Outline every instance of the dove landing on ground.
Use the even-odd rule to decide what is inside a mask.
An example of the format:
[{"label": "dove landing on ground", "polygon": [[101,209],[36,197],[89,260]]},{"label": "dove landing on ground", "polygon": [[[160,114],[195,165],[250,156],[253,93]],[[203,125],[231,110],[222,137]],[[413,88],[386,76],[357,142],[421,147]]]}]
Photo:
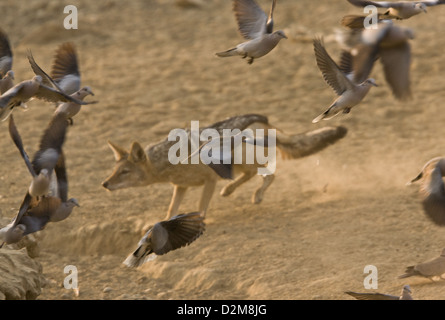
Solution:
[{"label": "dove landing on ground", "polygon": [[0,248],[2,248],[4,244],[9,244],[18,242],[24,237],[26,229],[26,226],[22,224],[14,225],[13,221],[11,223],[4,227],[0,229],[0,240],[3,242],[0,244]]},{"label": "dove landing on ground", "polygon": [[205,228],[204,217],[198,212],[194,212],[190,213],[177,215],[166,221],[162,221],[157,223],[152,227],[148,231],[140,241],[137,248],[123,263],[129,267],[136,267],[141,265],[157,255],[162,255],[190,244],[198,238],[204,232]]},{"label": "dove landing on ground", "polygon": [[411,184],[419,180],[421,181],[420,192],[422,200],[422,204],[424,212],[431,221],[437,225],[441,226],[445,226],[445,188],[443,180],[443,176],[445,175],[445,157],[437,157],[428,161],[417,176],[407,184]]},{"label": "dove landing on ground", "polygon": [[273,12],[276,4],[276,0],[273,0],[271,8],[268,17],[266,14],[258,5],[254,0],[233,0],[233,9],[238,25],[239,31],[244,38],[248,40],[248,41],[242,43],[233,48],[226,51],[216,53],[217,56],[221,57],[240,56],[244,58],[248,58],[248,63],[252,64],[256,59],[264,56],[274,49],[282,39],[288,39],[284,32],[280,30],[273,32]]},{"label": "dove landing on ground", "polygon": [[77,200],[71,198],[67,203],[62,203],[60,198],[50,196],[39,199],[33,198],[28,194],[27,194],[21,205],[19,212],[11,223],[1,229],[0,230],[0,240],[7,244],[15,243],[21,240],[24,236],[44,229],[48,222],[57,222],[66,219],[71,213],[73,208],[78,205]]},{"label": "dove landing on ground", "polygon": [[312,120],[312,123],[316,123],[322,120],[328,120],[340,113],[349,113],[352,107],[353,107],[360,103],[368,93],[372,86],[378,86],[373,78],[369,78],[359,84],[354,83],[339,67],[326,51],[322,39],[316,37],[313,41],[316,61],[324,79],[339,96],[331,105],[327,110]]},{"label": "dove landing on ground", "polygon": [[397,19],[401,20],[410,18],[421,13],[427,13],[427,7],[436,5],[445,4],[445,0],[437,0],[415,1],[379,1],[357,0],[348,0],[348,2],[356,6],[361,7],[372,6],[389,9],[381,16],[387,19]]},{"label": "dove landing on ground", "polygon": [[402,289],[401,294],[400,296],[386,294],[380,293],[360,293],[349,291],[344,292],[349,295],[350,295],[358,300],[413,300],[411,289],[409,285],[405,285]]},{"label": "dove landing on ground", "polygon": [[443,248],[440,256],[412,266],[407,267],[404,274],[401,275],[397,278],[406,278],[416,276],[428,278],[431,280],[436,277],[440,277],[441,279],[445,280],[444,276],[445,274],[445,248]]}]

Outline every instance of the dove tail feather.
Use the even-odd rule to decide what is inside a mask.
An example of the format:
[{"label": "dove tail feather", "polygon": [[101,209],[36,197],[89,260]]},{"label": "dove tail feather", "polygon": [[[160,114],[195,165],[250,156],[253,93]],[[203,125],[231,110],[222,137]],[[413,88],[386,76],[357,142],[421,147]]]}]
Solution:
[{"label": "dove tail feather", "polygon": [[407,278],[412,276],[416,276],[414,275],[419,274],[414,270],[414,266],[410,266],[406,268],[405,273],[397,277],[400,279]]},{"label": "dove tail feather", "polygon": [[[145,248],[145,250],[140,246],[122,262],[128,267],[133,268],[140,266],[146,262],[149,261],[156,259],[156,255],[150,250],[146,250],[150,248]],[[153,253],[152,255],[149,254]]]},{"label": "dove tail feather", "polygon": [[236,46],[235,48],[230,49],[226,51],[216,53],[217,56],[222,57],[227,57],[234,56],[238,55]]}]

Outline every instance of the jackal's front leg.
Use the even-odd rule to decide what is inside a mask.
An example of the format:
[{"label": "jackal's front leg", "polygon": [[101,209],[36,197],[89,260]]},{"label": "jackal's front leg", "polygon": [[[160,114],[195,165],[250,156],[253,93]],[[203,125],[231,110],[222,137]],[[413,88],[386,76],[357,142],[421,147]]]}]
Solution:
[{"label": "jackal's front leg", "polygon": [[176,185],[175,184],[173,194],[169,207],[165,221],[166,220],[167,220],[174,216],[178,214],[179,207],[185,195],[187,188],[188,187],[184,187]]}]

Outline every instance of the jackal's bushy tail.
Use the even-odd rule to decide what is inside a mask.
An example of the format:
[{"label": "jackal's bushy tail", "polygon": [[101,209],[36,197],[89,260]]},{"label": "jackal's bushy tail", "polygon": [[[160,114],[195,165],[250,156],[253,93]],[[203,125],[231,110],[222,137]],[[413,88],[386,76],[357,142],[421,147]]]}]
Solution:
[{"label": "jackal's bushy tail", "polygon": [[333,144],[344,137],[347,133],[347,128],[340,126],[336,127],[326,127],[299,134],[291,135],[287,135],[281,132],[277,132],[277,146],[280,150],[283,159],[296,159],[311,155]]}]

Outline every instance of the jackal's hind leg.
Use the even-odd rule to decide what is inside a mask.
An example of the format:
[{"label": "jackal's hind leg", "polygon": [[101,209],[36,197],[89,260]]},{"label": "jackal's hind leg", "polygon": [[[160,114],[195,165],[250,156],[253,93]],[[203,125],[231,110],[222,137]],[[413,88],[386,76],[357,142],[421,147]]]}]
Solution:
[{"label": "jackal's hind leg", "polygon": [[238,187],[249,180],[256,174],[256,170],[252,171],[243,172],[239,177],[238,177],[233,181],[228,184],[221,190],[220,195],[223,196],[228,196],[234,192],[237,187]]},{"label": "jackal's hind leg", "polygon": [[252,197],[252,203],[257,204],[261,203],[263,199],[264,193],[267,189],[272,183],[274,179],[274,175],[272,174],[268,175],[263,176],[263,182],[262,186],[258,188],[255,192]]}]

